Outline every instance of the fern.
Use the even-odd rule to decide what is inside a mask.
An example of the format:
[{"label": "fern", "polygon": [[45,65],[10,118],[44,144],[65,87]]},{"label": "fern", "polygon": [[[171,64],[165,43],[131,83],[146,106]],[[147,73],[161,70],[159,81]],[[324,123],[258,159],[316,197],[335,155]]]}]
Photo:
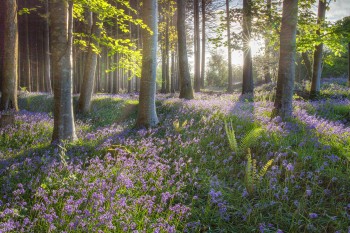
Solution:
[{"label": "fern", "polygon": [[254,191],[255,186],[257,185],[260,180],[266,173],[269,168],[272,164],[274,160],[272,159],[267,162],[260,171],[259,173],[256,165],[257,163],[255,159],[252,159],[250,148],[248,148],[247,153],[247,162],[246,167],[245,182],[246,188],[249,194],[252,194]]},{"label": "fern", "polygon": [[253,129],[248,133],[246,135],[242,140],[240,146],[241,151],[245,151],[253,145],[258,141],[259,137],[263,132],[263,129],[261,128],[257,128]]},{"label": "fern", "polygon": [[231,121],[229,126],[225,120],[224,125],[225,123],[225,129],[227,137],[229,144],[230,147],[233,152],[237,152],[238,148],[237,142],[236,140],[235,131],[234,131],[232,126],[232,122]]}]

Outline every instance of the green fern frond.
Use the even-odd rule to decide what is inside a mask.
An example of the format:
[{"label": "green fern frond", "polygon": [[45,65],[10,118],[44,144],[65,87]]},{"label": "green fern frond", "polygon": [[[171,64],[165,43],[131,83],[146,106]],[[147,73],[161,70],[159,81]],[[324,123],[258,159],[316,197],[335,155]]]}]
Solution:
[{"label": "green fern frond", "polygon": [[235,134],[235,130],[234,132],[232,125],[232,123],[231,121],[229,126],[226,120],[225,122],[224,120],[225,130],[229,144],[230,147],[233,152],[237,152],[238,147],[236,138]]},{"label": "green fern frond", "polygon": [[259,178],[263,177],[266,173],[267,171],[274,161],[273,159],[272,159],[268,161],[260,171],[259,174]]},{"label": "green fern frond", "polygon": [[246,169],[245,180],[246,188],[249,194],[251,194],[253,192],[254,188],[253,168],[253,163],[251,155],[250,148],[248,148],[247,155],[247,160]]},{"label": "green fern frond", "polygon": [[244,151],[248,148],[255,144],[258,140],[260,135],[263,133],[263,129],[261,128],[255,128],[245,135],[246,136],[242,139],[240,147],[241,150]]}]

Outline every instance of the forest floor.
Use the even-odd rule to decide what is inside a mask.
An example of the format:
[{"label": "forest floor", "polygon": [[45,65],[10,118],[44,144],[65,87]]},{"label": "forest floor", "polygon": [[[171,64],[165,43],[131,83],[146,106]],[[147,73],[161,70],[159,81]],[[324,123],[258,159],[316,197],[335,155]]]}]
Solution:
[{"label": "forest floor", "polygon": [[21,94],[19,100],[21,111],[15,115],[15,126],[0,129],[0,232],[266,232],[350,232],[350,91],[343,80],[326,80],[323,84],[320,99],[316,101],[308,101],[296,95],[294,105],[294,120],[285,124],[279,117],[271,119],[273,104],[273,85],[265,85],[257,89],[253,96],[196,94],[196,100],[187,101],[166,95],[158,95],[157,108],[160,124],[156,128],[139,130],[133,128],[136,116],[137,95],[98,95],[94,97],[91,115],[76,116],[77,141],[73,143],[62,143],[58,149],[50,145],[53,124],[52,113],[52,97],[41,93]]}]

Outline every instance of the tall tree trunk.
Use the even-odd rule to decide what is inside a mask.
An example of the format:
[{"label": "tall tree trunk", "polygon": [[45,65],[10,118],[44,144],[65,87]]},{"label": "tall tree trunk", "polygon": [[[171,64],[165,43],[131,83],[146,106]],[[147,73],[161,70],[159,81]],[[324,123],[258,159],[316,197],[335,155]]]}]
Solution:
[{"label": "tall tree trunk", "polygon": [[25,69],[27,83],[27,88],[30,93],[32,90],[32,81],[31,66],[30,51],[29,34],[30,34],[28,24],[29,24],[28,19],[28,14],[25,14],[24,18],[25,18],[26,37],[25,40],[26,45],[25,46],[26,50],[25,51],[25,64],[26,68]]},{"label": "tall tree trunk", "polygon": [[72,33],[73,29],[73,2],[64,0],[50,0],[50,14],[49,14],[51,26],[50,37],[51,55],[52,53],[51,65],[53,73],[54,107],[54,126],[52,140],[55,143],[60,142],[63,140],[67,140],[71,141],[76,139],[73,110],[72,91],[72,51],[73,37]]},{"label": "tall tree trunk", "polygon": [[[2,82],[4,75],[3,68],[5,55],[4,54],[4,48],[5,48],[4,44],[4,40],[5,36],[4,33],[0,33],[0,92],[2,89]],[[0,31],[3,32],[4,32],[5,24],[5,15],[6,9],[5,4],[0,4]],[[0,102],[1,100],[1,94],[0,96]]]},{"label": "tall tree trunk", "polygon": [[199,28],[199,0],[194,0],[194,88],[195,92],[200,92],[201,81],[200,78],[200,38],[199,33],[200,35]]},{"label": "tall tree trunk", "polygon": [[138,114],[136,122],[136,127],[151,127],[157,125],[159,121],[157,116],[156,109],[155,101],[156,89],[156,79],[157,57],[157,52],[158,30],[157,25],[158,9],[158,5],[157,0],[144,0],[143,5],[142,18],[144,23],[151,29],[153,33],[151,34],[147,32],[143,34],[143,50],[141,82],[139,101]]},{"label": "tall tree trunk", "polygon": [[251,0],[243,0],[243,54],[244,58],[243,65],[243,81],[242,94],[251,93],[254,91],[253,75],[252,68],[252,58],[250,45],[251,33],[251,4],[252,4]]},{"label": "tall tree trunk", "polygon": [[[45,80],[46,88],[47,92],[52,93],[51,74],[50,59],[50,55],[49,30],[49,25],[48,18],[46,18],[45,21],[45,27],[44,31],[45,35],[44,42],[45,59],[44,57],[45,65]],[[49,0],[46,0],[46,5],[45,3],[46,11],[47,16],[49,13]]]},{"label": "tall tree trunk", "polygon": [[226,0],[226,10],[227,36],[228,57],[228,87],[227,91],[228,93],[232,93],[233,91],[233,85],[232,66],[232,62],[231,43],[231,32],[230,15],[230,11],[229,0]]},{"label": "tall tree trunk", "polygon": [[178,49],[179,57],[178,55],[179,63],[179,67],[180,89],[180,94],[179,98],[192,99],[194,98],[193,93],[193,92],[189,70],[188,63],[187,49],[186,42],[186,33],[185,22],[186,14],[185,10],[186,2],[185,0],[177,0],[178,16],[177,21],[178,43]]},{"label": "tall tree trunk", "polygon": [[307,73],[307,78],[305,79],[310,80],[312,79],[312,65],[310,61],[309,56],[307,52],[302,52],[302,54],[303,62],[304,62]]},{"label": "tall tree trunk", "polygon": [[[270,83],[271,81],[270,64],[269,65],[270,61],[271,57],[270,58],[271,52],[271,46],[269,45],[270,41],[270,39],[267,35],[265,38],[265,58],[264,73],[264,77],[265,83]],[[271,28],[270,30],[271,24],[271,0],[267,0],[266,6],[267,14],[267,19],[268,27],[267,27],[270,32]]]},{"label": "tall tree trunk", "polygon": [[[315,97],[319,94],[322,70],[322,61],[323,47],[323,43],[317,45],[315,51],[314,50],[314,55],[312,79],[310,94],[311,98]],[[321,28],[325,19],[325,15],[327,6],[326,0],[319,0],[318,11],[318,18],[317,23]],[[319,28],[316,33],[319,37],[320,35],[320,30]]]},{"label": "tall tree trunk", "polygon": [[292,117],[292,113],[293,109],[292,104],[294,87],[295,65],[296,41],[296,32],[298,17],[298,0],[284,0],[283,2],[282,23],[280,35],[280,50],[279,65],[277,85],[276,96],[274,107],[275,107],[273,115],[280,115],[284,121]]},{"label": "tall tree trunk", "polygon": [[176,71],[175,56],[175,51],[171,51],[171,93],[175,93],[175,79]]},{"label": "tall tree trunk", "polygon": [[97,59],[98,55],[93,51],[93,47],[98,47],[98,43],[93,39],[93,34],[97,39],[100,35],[100,30],[97,24],[98,17],[96,13],[91,13],[93,18],[90,27],[90,38],[88,48],[88,52],[86,56],[83,79],[80,90],[80,95],[78,103],[78,111],[82,113],[87,113],[90,111],[91,103],[91,99],[93,94],[94,88],[94,83],[97,63]]},{"label": "tall tree trunk", "polygon": [[205,49],[206,43],[206,34],[205,36],[206,28],[206,0],[202,0],[201,7],[202,5],[202,41],[201,66],[201,88],[204,88],[205,86],[205,55],[206,47]]},{"label": "tall tree trunk", "polygon": [[165,93],[169,93],[170,91],[170,79],[169,70],[170,72],[169,65],[170,67],[169,58],[169,25],[169,17],[167,14],[166,18],[166,22],[165,41],[165,50],[166,58],[165,56],[166,61],[165,72],[165,76],[166,84]]},{"label": "tall tree trunk", "polygon": [[18,69],[18,36],[17,13],[17,5],[16,1],[12,0],[5,0],[5,8],[6,10],[4,24],[4,55],[3,74],[2,87],[1,92],[2,92],[0,108],[1,111],[13,110],[18,111],[17,96]]}]

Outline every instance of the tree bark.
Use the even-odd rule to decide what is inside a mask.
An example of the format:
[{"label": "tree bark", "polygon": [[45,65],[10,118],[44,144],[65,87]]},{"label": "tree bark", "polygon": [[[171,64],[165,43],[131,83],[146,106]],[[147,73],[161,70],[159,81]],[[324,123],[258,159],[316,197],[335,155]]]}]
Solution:
[{"label": "tree bark", "polygon": [[158,30],[157,24],[158,10],[158,5],[157,0],[144,0],[142,15],[143,22],[151,29],[153,33],[145,32],[143,35],[143,50],[141,82],[139,101],[138,114],[136,122],[136,127],[151,127],[157,125],[159,121],[157,116],[156,109],[155,101],[156,89],[156,79],[157,57],[157,52]]},{"label": "tree bark", "polygon": [[243,54],[244,58],[243,65],[243,81],[242,94],[251,93],[254,91],[253,75],[252,68],[252,58],[250,45],[251,33],[251,4],[252,4],[251,0],[243,0]]},{"label": "tree bark", "polygon": [[226,17],[227,23],[226,21],[227,27],[227,39],[228,57],[228,87],[227,91],[228,93],[232,93],[233,91],[233,85],[232,66],[232,62],[231,43],[231,34],[230,29],[231,31],[230,17],[230,13],[229,0],[226,0]]},{"label": "tree bark", "polygon": [[[269,43],[270,43],[270,39],[269,36],[266,36],[265,39],[265,58],[264,73],[264,77],[265,83],[270,83],[271,81],[270,64],[271,49]],[[267,0],[266,6],[267,14],[267,19],[268,29],[270,32],[271,22],[271,0]]]},{"label": "tree bark", "polygon": [[186,41],[186,33],[185,22],[186,14],[185,9],[186,1],[184,0],[177,0],[178,14],[177,24],[178,40],[178,49],[179,57],[178,55],[179,62],[180,90],[180,94],[179,98],[192,99],[194,98],[188,64],[187,48]]},{"label": "tree bark", "polygon": [[309,56],[307,52],[303,52],[302,55],[302,56],[305,66],[307,73],[307,80],[312,80],[312,65],[310,61]]},{"label": "tree bark", "polygon": [[[46,87],[46,92],[52,93],[51,73],[50,60],[50,48],[49,37],[50,39],[49,32],[49,26],[48,17],[45,21],[45,28],[44,32],[45,34],[44,45],[45,59],[44,57],[45,63],[45,77],[46,83],[45,81]],[[46,15],[49,15],[49,0],[46,0]]]},{"label": "tree bark", "polygon": [[273,116],[280,115],[284,121],[292,117],[292,113],[293,109],[292,104],[294,87],[295,65],[296,41],[296,32],[298,17],[298,0],[284,0],[283,2],[282,23],[280,35],[280,50],[279,65],[277,85],[276,96],[274,107],[275,107]]},{"label": "tree bark", "polygon": [[88,52],[86,56],[83,79],[80,90],[80,94],[78,104],[78,112],[85,113],[89,113],[91,106],[91,99],[93,94],[94,88],[95,83],[94,83],[97,64],[97,59],[98,55],[93,51],[93,46],[98,47],[98,43],[93,39],[93,35],[98,38],[100,35],[100,31],[99,26],[95,23],[97,23],[98,17],[94,12],[92,18],[93,18],[92,23],[90,26],[90,39],[88,47]]},{"label": "tree bark", "polygon": [[17,96],[18,69],[18,40],[17,9],[17,5],[16,1],[10,0],[5,0],[5,8],[6,10],[4,24],[4,54],[3,75],[2,86],[1,93],[2,91],[0,109],[2,111],[13,110],[18,111]]},{"label": "tree bark", "polygon": [[205,49],[206,43],[206,34],[205,36],[206,30],[206,0],[202,0],[202,41],[201,66],[201,88],[204,88],[205,86],[205,55],[206,47]]},{"label": "tree bark", "polygon": [[[317,45],[315,50],[314,53],[313,69],[312,76],[312,81],[311,85],[310,96],[311,98],[315,97],[319,94],[320,90],[320,86],[322,70],[322,61],[323,47],[323,43]],[[325,15],[327,6],[326,0],[319,0],[318,11],[318,17],[317,24],[318,24],[320,28],[325,19]],[[319,28],[316,33],[319,37],[320,35],[320,30]]]},{"label": "tree bark", "polygon": [[50,8],[50,22],[51,24],[50,37],[51,55],[52,53],[51,65],[53,73],[54,109],[54,126],[52,140],[54,144],[64,140],[72,141],[76,139],[73,110],[72,91],[72,47],[73,37],[72,33],[73,25],[73,3],[65,0],[50,0],[49,4]]},{"label": "tree bark", "polygon": [[194,0],[194,88],[195,92],[200,92],[201,81],[200,78],[200,45],[199,26],[199,0]]}]

